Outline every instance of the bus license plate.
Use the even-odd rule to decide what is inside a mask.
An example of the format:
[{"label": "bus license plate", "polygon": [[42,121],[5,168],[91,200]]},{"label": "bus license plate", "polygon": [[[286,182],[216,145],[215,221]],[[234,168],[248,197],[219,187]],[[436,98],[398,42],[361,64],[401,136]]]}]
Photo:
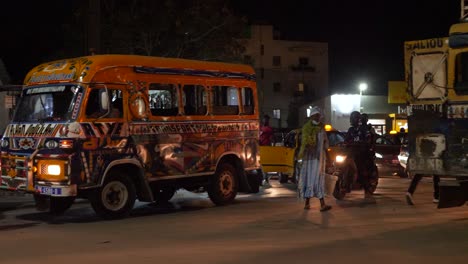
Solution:
[{"label": "bus license plate", "polygon": [[37,186],[36,189],[41,193],[39,194],[54,195],[60,195],[62,194],[62,190],[61,188],[57,188],[46,186]]}]

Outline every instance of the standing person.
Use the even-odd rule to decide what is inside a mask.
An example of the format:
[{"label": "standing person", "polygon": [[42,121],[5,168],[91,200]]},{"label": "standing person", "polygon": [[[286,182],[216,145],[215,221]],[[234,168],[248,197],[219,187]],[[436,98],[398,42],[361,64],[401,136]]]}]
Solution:
[{"label": "standing person", "polygon": [[273,130],[271,126],[269,125],[269,121],[270,117],[269,116],[265,114],[263,118],[263,121],[261,126],[260,129],[259,144],[262,145],[271,145],[271,143],[273,139]]},{"label": "standing person", "polygon": [[[259,144],[262,146],[270,146],[274,135],[272,127],[269,124],[269,120],[270,118],[266,113],[263,117],[263,121],[261,127],[260,126]],[[263,180],[264,178],[262,185],[269,185],[269,178],[268,173],[263,172]]]},{"label": "standing person", "polygon": [[[349,128],[345,138],[345,142],[351,151],[351,159],[355,162],[357,169],[357,179],[364,189],[364,198],[372,198],[372,185],[370,179],[373,163],[374,156],[373,151],[372,136],[367,123],[366,115],[362,119],[361,113],[354,111],[350,115],[350,123],[351,127]],[[363,119],[366,123],[362,124]]]},{"label": "standing person", "polygon": [[[407,191],[406,196],[406,200],[408,205],[414,205],[414,203],[413,196],[417,186],[423,176],[422,174],[415,174],[413,178]],[[433,175],[433,202],[438,204],[439,200],[439,187],[440,177],[436,175]]]},{"label": "standing person", "polygon": [[325,192],[324,182],[326,161],[326,150],[328,146],[327,136],[322,123],[320,121],[321,117],[321,113],[318,107],[311,108],[310,118],[302,128],[301,145],[299,153],[299,157],[302,157],[302,165],[300,173],[298,187],[299,197],[305,200],[305,204],[304,209],[310,209],[310,198],[315,197],[320,200],[320,211],[324,212],[330,210],[332,206],[326,205],[324,198]]}]

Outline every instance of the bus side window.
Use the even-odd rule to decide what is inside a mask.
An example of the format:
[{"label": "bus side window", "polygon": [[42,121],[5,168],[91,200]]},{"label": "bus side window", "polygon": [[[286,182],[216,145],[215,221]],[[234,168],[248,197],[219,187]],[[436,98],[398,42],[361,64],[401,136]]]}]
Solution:
[{"label": "bus side window", "polygon": [[178,97],[177,86],[172,84],[166,84],[152,83],[149,87],[149,95],[150,109],[153,116],[174,116],[178,115]]},{"label": "bus side window", "polygon": [[212,114],[217,115],[235,115],[239,114],[239,101],[237,89],[236,87],[220,86],[212,86],[212,106],[213,104]]},{"label": "bus side window", "polygon": [[183,85],[183,100],[184,111],[185,115],[206,115],[207,111],[207,95],[205,87],[201,85]]},{"label": "bus side window", "polygon": [[241,92],[243,108],[244,114],[245,114],[249,115],[254,114],[254,101],[253,92],[252,88],[248,87],[243,87]]}]

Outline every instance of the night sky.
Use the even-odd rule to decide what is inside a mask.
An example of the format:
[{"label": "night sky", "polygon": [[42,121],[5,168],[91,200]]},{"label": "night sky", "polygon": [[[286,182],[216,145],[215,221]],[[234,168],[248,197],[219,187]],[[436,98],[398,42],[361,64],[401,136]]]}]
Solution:
[{"label": "night sky", "polygon": [[[403,41],[447,36],[450,25],[458,21],[460,10],[460,0],[423,1],[419,0],[356,0],[352,1],[308,0],[303,1],[293,0],[284,1],[258,0],[233,0],[237,14],[248,16],[250,22],[271,23],[279,30],[284,38],[294,40],[329,42],[330,76],[329,75],[331,92],[357,92],[357,83],[364,80],[370,84],[368,94],[387,94],[386,83],[390,80],[403,80]],[[3,3],[0,19],[1,36],[0,43],[0,55],[15,83],[20,83],[29,69],[40,62],[63,43],[61,24],[71,16],[71,5],[62,0],[48,1],[17,0]]]},{"label": "night sky", "polygon": [[253,21],[260,20],[271,22],[288,38],[298,40],[323,41],[329,43],[330,74],[329,79],[332,92],[358,92],[357,84],[362,81],[366,81],[369,85],[368,94],[387,94],[387,80],[404,80],[403,51],[403,41],[447,36],[450,25],[459,21],[460,11],[460,0],[441,0],[437,1],[427,0],[362,0],[346,1],[318,0],[300,1],[294,0],[273,2],[265,0],[250,1],[237,0],[244,3],[256,2],[244,10]]}]

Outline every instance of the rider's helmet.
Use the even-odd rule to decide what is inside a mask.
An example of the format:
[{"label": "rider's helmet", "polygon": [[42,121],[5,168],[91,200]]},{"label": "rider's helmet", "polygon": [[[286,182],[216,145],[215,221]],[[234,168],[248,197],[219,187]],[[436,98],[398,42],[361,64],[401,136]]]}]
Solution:
[{"label": "rider's helmet", "polygon": [[355,127],[359,125],[359,123],[361,116],[360,112],[356,111],[353,111],[350,115],[350,122],[351,126]]},{"label": "rider's helmet", "polygon": [[368,123],[368,119],[369,119],[367,114],[366,113],[362,113],[364,114],[361,114],[361,121],[363,125],[367,124]]}]

